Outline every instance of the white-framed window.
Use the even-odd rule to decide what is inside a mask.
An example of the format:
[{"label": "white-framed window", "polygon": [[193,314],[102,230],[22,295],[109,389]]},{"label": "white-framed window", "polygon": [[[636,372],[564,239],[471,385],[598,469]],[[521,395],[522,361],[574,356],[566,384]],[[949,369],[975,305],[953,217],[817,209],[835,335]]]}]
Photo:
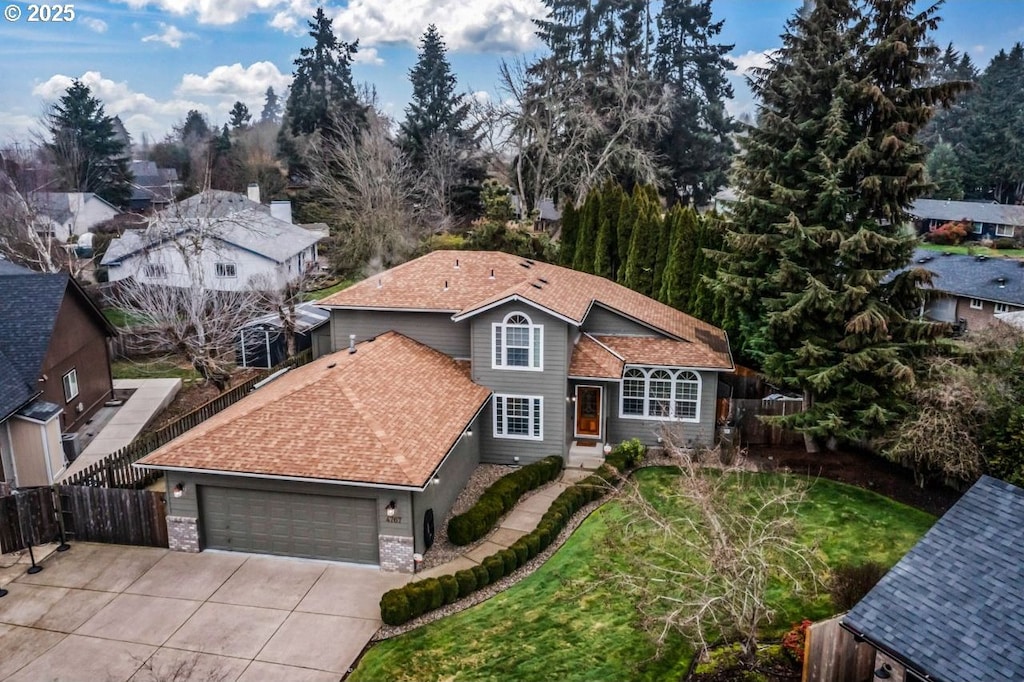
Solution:
[{"label": "white-framed window", "polygon": [[982,234],[984,225],[982,222],[973,222],[973,234]]},{"label": "white-framed window", "polygon": [[1010,225],[996,225],[995,230],[995,237],[1007,237],[1011,238],[1014,237],[1014,227]]},{"label": "white-framed window", "polygon": [[535,325],[526,313],[512,312],[505,316],[502,323],[492,323],[492,368],[537,371],[543,371],[543,325]]},{"label": "white-framed window", "polygon": [[983,301],[979,299],[972,298],[970,299],[969,308],[977,310],[982,310],[984,306]]},{"label": "white-framed window", "polygon": [[1002,303],[994,303],[994,312],[997,314],[1002,313],[1006,313],[1010,311],[1010,306],[1006,304]]},{"label": "white-framed window", "polygon": [[236,263],[226,262],[219,262],[215,264],[215,275],[219,278],[235,278],[237,275]]},{"label": "white-framed window", "polygon": [[62,379],[64,394],[65,398],[65,402],[70,402],[79,395],[79,390],[77,378],[77,373],[76,369],[73,369],[65,374]]},{"label": "white-framed window", "polygon": [[660,368],[628,367],[624,373],[620,398],[620,417],[665,420],[672,419],[691,422],[699,422],[701,392],[702,388],[700,376],[695,372],[688,370],[676,370]]},{"label": "white-framed window", "polygon": [[543,397],[537,396],[507,395],[495,395],[493,400],[494,408],[494,437],[499,438],[535,440],[543,440]]},{"label": "white-framed window", "polygon": [[147,263],[144,267],[144,273],[146,277],[154,279],[165,278],[167,275],[167,269],[163,264],[155,263]]}]

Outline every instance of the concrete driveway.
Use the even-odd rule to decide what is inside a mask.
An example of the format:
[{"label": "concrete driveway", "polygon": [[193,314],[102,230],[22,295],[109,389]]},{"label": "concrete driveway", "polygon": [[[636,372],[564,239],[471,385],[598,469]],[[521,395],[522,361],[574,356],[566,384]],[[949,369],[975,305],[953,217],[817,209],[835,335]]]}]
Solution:
[{"label": "concrete driveway", "polygon": [[70,551],[52,556],[43,562],[44,570],[36,575],[23,575],[6,586],[10,593],[0,601],[0,680],[138,681],[203,680],[217,681],[290,680],[316,682],[341,679],[380,624],[378,603],[383,592],[407,582],[408,576],[381,572],[375,568],[324,562],[231,553],[183,554],[155,548],[75,543]]}]

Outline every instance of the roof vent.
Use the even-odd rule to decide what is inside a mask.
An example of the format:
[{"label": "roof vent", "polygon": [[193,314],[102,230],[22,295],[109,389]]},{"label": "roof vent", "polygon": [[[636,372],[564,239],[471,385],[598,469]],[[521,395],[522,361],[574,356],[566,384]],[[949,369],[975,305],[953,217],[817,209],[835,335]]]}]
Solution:
[{"label": "roof vent", "polygon": [[349,334],[349,347],[348,351],[350,355],[356,353],[356,344],[355,346],[356,334]]},{"label": "roof vent", "polygon": [[535,264],[535,261],[530,259],[525,259],[526,262],[531,265]]},{"label": "roof vent", "polygon": [[532,265],[533,264],[529,261],[523,261],[518,264],[527,269],[529,269]]},{"label": "roof vent", "polygon": [[919,258],[917,262],[920,264],[928,263],[932,260],[932,256],[927,256]]},{"label": "roof vent", "polygon": [[550,282],[545,278],[541,277],[537,279],[539,280],[538,281],[543,284],[547,284]]},{"label": "roof vent", "polygon": [[531,287],[532,286],[537,289],[543,289],[542,285],[538,283],[534,282],[535,283],[531,283]]},{"label": "roof vent", "polygon": [[979,262],[983,262],[987,260],[989,258],[985,255],[980,255],[976,256],[976,261]]},{"label": "roof vent", "polygon": [[999,277],[995,279],[995,281],[999,286],[1001,288],[1005,288],[1007,282],[1007,278],[1005,277]]},{"label": "roof vent", "polygon": [[448,280],[445,280],[444,282],[443,291],[447,291],[449,287],[448,286]]},{"label": "roof vent", "polygon": [[456,269],[460,269],[459,259],[455,259],[455,263],[454,268]]},{"label": "roof vent", "polygon": [[379,278],[377,284],[377,288],[380,289],[382,288],[382,279]]},{"label": "roof vent", "polygon": [[942,255],[945,256],[950,256],[954,255],[953,252],[949,251],[944,251]]},{"label": "roof vent", "polygon": [[490,280],[494,280],[495,278],[495,273],[494,269],[491,269],[490,272],[489,278]]}]

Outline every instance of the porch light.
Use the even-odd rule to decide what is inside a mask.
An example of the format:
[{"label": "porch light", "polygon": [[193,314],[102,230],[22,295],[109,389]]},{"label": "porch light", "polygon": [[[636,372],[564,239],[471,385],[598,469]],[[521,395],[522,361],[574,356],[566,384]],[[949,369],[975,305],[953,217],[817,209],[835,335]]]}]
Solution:
[{"label": "porch light", "polygon": [[435,475],[432,480],[433,484],[435,485],[439,485],[440,483],[440,477]]},{"label": "porch light", "polygon": [[173,497],[180,498],[184,496],[185,489],[185,485],[180,482],[174,486],[173,491]]},{"label": "porch light", "polygon": [[603,451],[606,456],[610,454],[612,454],[611,453],[613,449],[611,445],[609,444],[605,444],[603,448]]},{"label": "porch light", "polygon": [[386,516],[390,518],[396,516],[396,501],[392,499],[386,507]]},{"label": "porch light", "polygon": [[464,433],[465,433],[465,436],[469,437],[473,437],[473,433],[472,428],[467,428]]},{"label": "porch light", "polygon": [[874,677],[880,679],[890,679],[892,667],[889,663],[885,663],[876,670],[874,672]]}]

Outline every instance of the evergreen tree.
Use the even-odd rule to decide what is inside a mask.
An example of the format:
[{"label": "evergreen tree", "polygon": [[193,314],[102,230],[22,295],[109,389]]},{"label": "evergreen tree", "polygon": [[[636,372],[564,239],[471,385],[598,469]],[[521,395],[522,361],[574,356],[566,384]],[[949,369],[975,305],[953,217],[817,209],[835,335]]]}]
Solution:
[{"label": "evergreen tree", "polygon": [[711,289],[711,284],[716,278],[718,266],[714,259],[707,257],[709,253],[719,251],[723,245],[723,232],[720,219],[711,213],[696,217],[696,246],[694,253],[690,294],[689,300],[684,309],[688,313],[704,321],[722,327],[724,322],[723,305]]},{"label": "evergreen tree", "polygon": [[952,102],[938,110],[922,131],[919,138],[926,147],[933,150],[942,142],[949,143],[957,154],[963,154],[968,133],[965,128],[971,107],[971,102],[979,74],[968,54],[958,52],[950,42],[941,54],[929,60],[930,68],[925,80],[924,85],[933,85],[947,83],[960,83],[969,88],[963,92]]},{"label": "evergreen tree", "polygon": [[187,149],[194,148],[206,144],[214,134],[205,116],[197,110],[192,109],[187,112],[184,122],[180,125],[175,127],[175,132],[182,144]]},{"label": "evergreen tree", "polygon": [[574,261],[579,230],[580,213],[571,200],[566,203],[562,211],[561,217],[560,240],[558,264],[567,267],[571,268]]},{"label": "evergreen tree", "polygon": [[668,258],[661,284],[658,299],[669,306],[688,312],[694,281],[694,269],[698,246],[698,217],[692,208],[675,204],[666,217],[666,221],[671,227],[671,241],[668,251]]},{"label": "evergreen tree", "polygon": [[674,225],[669,219],[668,214],[660,220],[660,227],[657,237],[656,248],[654,254],[654,260],[653,279],[651,292],[651,296],[660,300],[663,277],[667,264],[669,254],[672,243]]},{"label": "evergreen tree", "polygon": [[659,141],[659,150],[667,162],[669,178],[666,195],[672,203],[678,198],[696,204],[702,204],[726,184],[726,173],[734,150],[730,136],[735,127],[725,108],[725,101],[732,98],[734,92],[725,75],[735,67],[726,57],[734,46],[715,43],[724,23],[712,21],[712,0],[665,0],[657,18],[658,38],[653,67],[654,78],[672,91],[669,125]]},{"label": "evergreen tree", "polygon": [[113,205],[126,205],[131,195],[131,179],[129,151],[117,133],[113,119],[105,114],[103,104],[91,94],[90,87],[75,79],[56,104],[52,105],[45,117],[45,124],[50,136],[46,148],[56,165],[63,188],[70,191],[93,192]]},{"label": "evergreen tree", "polygon": [[639,186],[634,190],[633,201],[636,212],[636,217],[632,232],[626,267],[625,286],[647,296],[656,296],[654,289],[654,277],[662,225],[656,191],[650,187]]},{"label": "evergreen tree", "polygon": [[615,274],[615,281],[625,286],[626,274],[626,266],[628,261],[633,229],[637,219],[638,211],[638,205],[636,201],[636,191],[632,196],[623,192],[620,201],[619,217],[616,227],[616,244],[619,261]]},{"label": "evergreen tree", "polygon": [[248,125],[252,118],[247,106],[240,101],[236,101],[229,113],[230,126],[234,129],[239,129]]},{"label": "evergreen tree", "polygon": [[934,186],[928,193],[930,198],[949,200],[960,200],[964,197],[963,180],[963,173],[957,156],[951,144],[944,142],[939,142],[927,157],[926,166],[928,178]]},{"label": "evergreen tree", "polygon": [[934,328],[916,320],[922,271],[912,269],[886,279],[909,262],[916,241],[903,230],[908,219],[906,208],[928,188],[924,173],[925,150],[915,139],[938,102],[951,102],[959,88],[951,84],[923,85],[926,59],[933,53],[925,39],[937,22],[935,5],[916,13],[913,0],[820,0],[789,22],[780,52],[752,84],[761,104],[758,126],[748,131],[737,176],[741,199],[734,209],[732,230],[719,264],[718,288],[731,307],[732,337],[740,339],[742,353],[759,361],[770,382],[804,391],[806,412],[778,420],[810,437],[862,442],[892,423],[906,404],[902,393],[914,384],[914,360]]},{"label": "evergreen tree", "polygon": [[332,28],[332,20],[327,17],[322,8],[318,8],[312,21],[308,22],[310,30],[308,34],[313,40],[313,47],[301,47],[299,56],[294,61],[296,68],[285,111],[289,131],[294,136],[311,134],[316,131],[330,131],[334,125],[356,130],[365,123],[365,109],[359,101],[352,79],[351,65],[358,48],[358,41],[351,43],[338,40]]},{"label": "evergreen tree", "polygon": [[272,86],[268,86],[265,96],[265,102],[260,117],[260,123],[276,123],[280,121],[282,108],[280,99],[274,90]]},{"label": "evergreen tree", "polygon": [[606,183],[602,191],[600,204],[601,208],[595,248],[594,269],[594,274],[613,280],[619,261],[617,243],[617,228],[621,206],[624,196],[621,186],[616,183]]},{"label": "evergreen tree", "polygon": [[592,274],[594,270],[597,237],[601,215],[601,193],[595,189],[590,192],[585,201],[580,214],[577,241],[572,266],[576,270]]}]

